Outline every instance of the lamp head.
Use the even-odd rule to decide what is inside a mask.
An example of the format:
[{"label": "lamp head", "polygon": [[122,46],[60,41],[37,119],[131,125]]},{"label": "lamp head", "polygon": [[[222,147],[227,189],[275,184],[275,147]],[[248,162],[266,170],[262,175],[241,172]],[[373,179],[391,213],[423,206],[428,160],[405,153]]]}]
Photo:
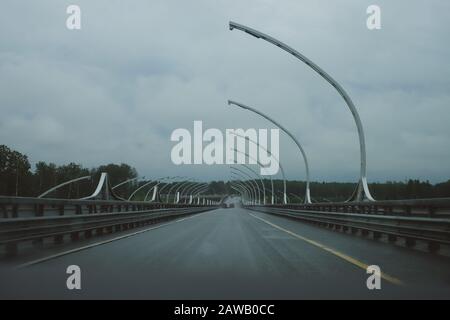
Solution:
[{"label": "lamp head", "polygon": [[245,32],[256,38],[261,38],[261,37],[257,32],[257,31],[243,25],[230,21],[229,24],[229,28],[231,31],[236,28],[237,29]]},{"label": "lamp head", "polygon": [[243,109],[249,110],[249,107],[245,105],[238,102],[232,100],[228,100],[228,105],[234,105]]}]

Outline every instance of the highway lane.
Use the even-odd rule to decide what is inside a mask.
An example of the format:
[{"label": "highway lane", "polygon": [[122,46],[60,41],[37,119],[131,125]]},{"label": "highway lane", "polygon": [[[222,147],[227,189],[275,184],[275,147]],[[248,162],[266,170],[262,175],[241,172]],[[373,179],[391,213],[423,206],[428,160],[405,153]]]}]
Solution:
[{"label": "highway lane", "polygon": [[[88,248],[15,271],[2,270],[0,277],[0,298],[95,298],[212,299],[218,298],[237,299],[369,298],[450,298],[450,259],[331,231],[288,219],[251,211],[240,208],[230,209],[220,209],[194,216],[119,240]],[[382,282],[382,290],[368,290],[366,286],[367,275],[363,267],[366,264],[378,264],[386,277]],[[70,291],[66,289],[66,267],[74,264],[80,266],[82,274],[82,291]]]}]

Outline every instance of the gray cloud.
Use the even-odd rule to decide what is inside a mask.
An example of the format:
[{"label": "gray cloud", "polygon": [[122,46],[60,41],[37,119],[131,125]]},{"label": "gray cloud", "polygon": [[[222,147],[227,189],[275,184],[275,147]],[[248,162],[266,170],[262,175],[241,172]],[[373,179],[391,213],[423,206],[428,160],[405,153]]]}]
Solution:
[{"label": "gray cloud", "polygon": [[[358,145],[355,125],[343,101],[333,88],[306,66],[275,47],[237,31],[230,32],[227,27],[229,19],[248,25],[274,36],[296,48],[321,66],[343,84],[355,102],[365,127],[367,142],[369,181],[396,180],[412,177],[440,181],[450,178],[450,125],[450,74],[447,14],[450,4],[442,1],[376,1],[382,8],[382,30],[370,31],[365,27],[366,9],[372,1],[329,1],[267,0],[230,2],[220,0],[166,1],[74,1],[82,8],[82,31],[70,31],[65,28],[65,9],[72,1],[17,1],[5,1],[0,16],[0,141],[29,155],[30,159],[63,163],[74,161],[93,166],[108,162],[128,162],[146,176],[181,174],[207,179],[228,178],[228,167],[187,166],[177,167],[170,163],[170,132],[179,127],[192,128],[193,120],[203,120],[205,127],[230,128],[271,127],[267,122],[247,112],[227,107],[226,100],[231,98],[258,108],[274,117],[294,132],[304,145],[310,159],[312,179],[354,181],[358,174]],[[304,169],[299,153],[288,138],[283,137],[281,143],[281,159],[290,178],[304,178]]]}]

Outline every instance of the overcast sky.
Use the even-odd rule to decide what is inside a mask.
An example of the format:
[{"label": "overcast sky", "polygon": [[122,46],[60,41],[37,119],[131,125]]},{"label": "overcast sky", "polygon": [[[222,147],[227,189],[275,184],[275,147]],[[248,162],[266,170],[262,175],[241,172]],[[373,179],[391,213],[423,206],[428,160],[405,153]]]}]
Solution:
[{"label": "overcast sky", "polygon": [[[227,30],[229,20],[255,28],[292,46],[315,62],[340,82],[352,98],[361,116],[366,136],[369,181],[402,180],[409,178],[429,179],[434,182],[450,180],[450,52],[449,1],[387,1],[213,0],[159,0],[127,1],[111,0],[35,1],[3,0],[0,14],[0,142],[28,155],[32,163],[42,160],[59,164],[74,162],[90,167],[113,162],[124,162],[136,167],[141,176],[152,177],[180,174],[203,179],[229,179],[228,166],[174,166],[170,159],[171,147],[170,135],[175,128],[192,128],[194,120],[203,120],[205,128],[271,128],[267,121],[251,113],[227,107],[226,100],[233,99],[255,107],[272,116],[295,134],[302,143],[310,161],[311,179],[321,181],[353,181],[357,179],[359,167],[359,147],[355,124],[343,100],[331,86],[305,65],[273,45],[240,32]],[[281,160],[290,179],[304,179],[304,166],[300,154],[288,137],[281,135]],[[71,4],[80,5],[82,13],[82,29],[73,31],[66,29],[66,7]],[[366,26],[366,9],[371,3],[381,6],[382,30],[369,31]]]}]

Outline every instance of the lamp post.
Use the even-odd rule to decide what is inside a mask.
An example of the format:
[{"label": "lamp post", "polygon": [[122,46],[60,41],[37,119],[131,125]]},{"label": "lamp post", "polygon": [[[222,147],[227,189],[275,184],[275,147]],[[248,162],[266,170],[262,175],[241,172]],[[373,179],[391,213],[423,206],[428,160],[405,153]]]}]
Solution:
[{"label": "lamp post", "polygon": [[259,194],[254,186],[250,181],[252,180],[250,178],[250,180],[246,177],[244,175],[240,174],[237,172],[232,171],[231,173],[233,176],[235,178],[239,180],[242,179],[242,184],[243,184],[248,187],[252,191],[253,195],[254,204],[259,204]]},{"label": "lamp post", "polygon": [[[261,177],[252,169],[248,166],[244,164],[240,164],[257,176],[260,180],[263,190],[263,205],[267,204],[266,203],[266,197],[265,186],[263,181]],[[241,154],[256,162],[260,167],[264,168],[260,162],[256,159],[245,152],[243,152],[235,148],[232,150],[234,151]],[[238,164],[237,162],[236,164]]]},{"label": "lamp post", "polygon": [[244,201],[245,201],[244,193],[241,191],[243,190],[241,190],[236,187],[234,186],[236,185],[230,185],[230,187],[231,189],[239,194],[243,202]]},{"label": "lamp post", "polygon": [[255,186],[257,191],[257,203],[260,204],[261,204],[261,190],[255,178],[254,178],[248,173],[235,167],[229,167],[233,170],[237,170],[232,172],[241,174],[240,176],[244,179],[248,179],[248,182],[252,184],[252,186]]},{"label": "lamp post", "polygon": [[[188,196],[189,196],[191,191],[196,189],[199,185],[199,183],[195,182],[190,185],[186,186],[180,193],[180,199],[184,198],[183,197],[184,194],[186,198]],[[185,197],[184,202],[186,205],[189,201],[189,199],[187,198],[186,199]]]},{"label": "lamp post", "polygon": [[133,178],[132,178],[124,181],[112,187],[112,190],[114,190],[119,187],[130,182],[134,181],[138,179],[137,177]]},{"label": "lamp post", "polygon": [[246,195],[247,193],[247,197],[250,204],[254,204],[254,198],[251,189],[250,189],[245,185],[237,180],[236,181],[232,181],[232,186],[235,185],[242,189]]},{"label": "lamp post", "polygon": [[[262,39],[273,44],[292,55],[310,67],[335,88],[344,100],[353,116],[357,128],[360,148],[360,174],[357,186],[352,196],[348,201],[363,201],[361,200],[375,201],[371,194],[367,183],[366,172],[366,153],[365,138],[362,123],[356,108],[350,97],[340,84],[335,80],[321,68],[302,54],[291,47],[274,38],[256,30],[240,24],[230,21],[229,26],[230,30],[237,29],[245,32],[259,39]],[[310,198],[308,194],[308,199],[310,202]]]},{"label": "lamp post", "polygon": [[[169,177],[163,177],[153,180],[151,180],[135,190],[130,196],[128,199],[129,202],[133,197],[135,195],[141,190],[147,186],[154,182],[156,182],[156,185],[151,188],[150,190],[154,188],[161,183],[161,181],[167,180],[172,178],[168,176]],[[147,197],[148,193],[147,192],[144,202]]]},{"label": "lamp post", "polygon": [[84,180],[91,180],[91,176],[83,176],[85,177],[81,177],[67,181],[56,186],[46,191],[37,197],[38,198],[42,198],[52,192],[62,187],[70,184],[73,183]]},{"label": "lamp post", "polygon": [[254,178],[249,174],[246,172],[235,167],[229,167],[233,170],[234,170],[238,171],[236,173],[240,172],[242,176],[250,180],[247,180],[253,184],[253,186],[256,186],[257,194],[258,204],[261,204],[261,190],[258,184]]},{"label": "lamp post", "polygon": [[[264,183],[262,179],[258,174],[257,172],[252,169],[248,166],[244,164],[241,164],[241,165],[253,174],[259,179],[262,186],[263,196],[263,205],[267,204],[266,203],[266,193]],[[249,179],[250,178],[252,177],[248,175]],[[236,170],[238,169],[236,168],[235,168]]]},{"label": "lamp post", "polygon": [[263,194],[263,205],[266,205],[266,190],[263,179],[261,177],[257,172],[247,165],[243,164],[242,165],[242,166],[252,173],[259,179],[262,186]]},{"label": "lamp post", "polygon": [[[282,165],[278,158],[274,155],[266,148],[255,141],[249,138],[234,132],[233,134],[239,137],[244,138],[256,145],[257,147],[262,149],[266,152],[276,161],[277,161],[279,167],[283,178],[283,182],[284,194],[286,194],[286,179],[284,170]],[[274,191],[274,187],[272,177],[270,176],[271,181],[271,185],[272,195],[271,203],[274,204],[274,197],[273,199]],[[287,202],[287,197],[283,195],[284,204],[288,203]],[[256,162],[261,166],[263,167],[265,166],[261,165],[259,161]]]},{"label": "lamp post", "polygon": [[202,183],[204,184],[200,184],[191,189],[188,194],[192,195],[193,196],[198,192],[201,190],[205,189],[205,191],[208,187],[208,184],[206,183]]},{"label": "lamp post", "polygon": [[237,180],[233,180],[229,183],[231,183],[231,185],[239,186],[242,190],[244,190],[247,195],[247,197],[250,203],[252,204],[254,200],[254,195],[253,197],[252,189],[248,188],[248,186],[240,182],[239,178],[235,177],[233,177]]},{"label": "lamp post", "polygon": [[210,185],[206,185],[204,186],[199,188],[192,192],[192,198],[195,203],[195,198],[197,198],[197,204],[200,204],[200,195],[204,193],[208,190],[209,186]]},{"label": "lamp post", "polygon": [[[230,189],[233,191],[238,193],[243,201],[245,201],[245,197],[243,191],[241,189],[237,188],[238,187],[234,184],[230,182]],[[234,197],[233,196],[231,193],[230,198]]]},{"label": "lamp post", "polygon": [[[179,190],[189,184],[192,183],[192,179],[188,179],[187,181],[184,181],[179,184],[178,185],[174,192],[174,203],[178,203],[177,195],[179,194]],[[169,201],[170,193],[170,192],[172,189],[172,187],[169,191],[167,200]]]},{"label": "lamp post", "polygon": [[205,189],[205,191],[208,187],[208,184],[206,183],[202,183],[192,188],[188,191],[186,191],[186,195],[190,196],[188,201],[190,205],[191,204],[195,194],[197,192],[200,190]]},{"label": "lamp post", "polygon": [[[245,152],[243,152],[235,148],[232,150],[234,151],[241,154],[242,154],[256,162],[261,168],[265,168],[264,167],[260,162],[258,159],[256,159]],[[271,176],[269,176],[271,181],[271,192],[272,196],[271,199],[271,203],[274,204],[274,199],[273,194],[274,190],[273,185],[273,181]],[[263,187],[264,199],[263,203],[265,206],[266,202],[266,199],[265,186],[263,181],[261,177],[260,178],[260,180]],[[245,164],[241,164],[249,170],[253,172],[256,176],[260,176],[256,172],[246,165]],[[285,179],[284,180],[284,187],[286,187],[286,184]],[[238,136],[241,136],[237,134],[235,134]],[[284,171],[283,173],[283,178],[284,176]],[[259,146],[258,144],[255,145]],[[286,191],[286,188],[285,189],[284,191]]]},{"label": "lamp post", "polygon": [[[145,199],[144,197],[144,201],[146,201],[151,191],[156,188],[165,180],[166,180],[164,177],[163,179],[159,179],[162,181],[158,181],[157,184],[151,187],[146,194]],[[177,179],[181,177],[176,176],[174,177],[167,177],[167,180]],[[151,201],[153,201],[152,199]]]},{"label": "lamp post", "polygon": [[136,191],[132,192],[128,199],[128,201],[132,201],[131,200],[137,193],[138,192],[144,188],[152,183],[154,183],[154,180],[150,180],[149,182],[145,183],[141,186],[134,190]]},{"label": "lamp post", "polygon": [[[234,132],[233,134],[239,137],[248,139],[248,141],[249,141],[256,145],[257,147],[262,149],[270,155],[277,162],[282,174],[283,180],[284,193],[286,194],[286,180],[284,170],[278,158],[274,156],[271,152],[257,142],[249,138]],[[274,198],[274,188],[272,176],[270,174],[271,186],[271,194],[272,192],[271,204],[274,204],[275,199]],[[284,195],[283,200],[284,198],[284,204],[288,203],[286,202],[287,199]],[[262,167],[265,167],[260,163],[257,159],[257,163]]]},{"label": "lamp post", "polygon": [[187,191],[191,189],[200,183],[197,183],[199,182],[193,181],[185,185],[185,187],[180,190],[180,202],[182,199],[183,195],[185,195]]},{"label": "lamp post", "polygon": [[249,199],[247,191],[244,190],[246,189],[242,189],[235,184],[231,184],[230,187],[234,190],[240,194],[242,201],[246,206],[248,202],[249,201],[245,198]]},{"label": "lamp post", "polygon": [[195,191],[195,193],[193,193],[193,198],[194,200],[196,196],[197,198],[197,204],[200,204],[200,195],[204,193],[208,190],[208,186],[205,186]]},{"label": "lamp post", "polygon": [[[178,182],[174,182],[169,189],[167,194],[166,197],[166,203],[170,202],[169,201],[170,194],[173,188],[185,182],[186,181],[180,181]],[[170,184],[166,184],[161,188],[160,192],[162,195],[162,191]],[[180,177],[180,179],[186,179],[189,177]]]},{"label": "lamp post", "polygon": [[[285,128],[276,121],[270,117],[263,113],[253,108],[243,104],[235,101],[229,100],[228,103],[230,105],[234,105],[239,107],[253,112],[259,115],[268,120],[278,127],[284,132],[292,139],[299,149],[302,155],[304,161],[306,173],[306,182],[305,199],[305,203],[311,203],[310,196],[310,181],[309,166],[306,154],[303,148],[299,142],[292,133],[291,133]],[[285,204],[288,201],[284,195]]]}]

